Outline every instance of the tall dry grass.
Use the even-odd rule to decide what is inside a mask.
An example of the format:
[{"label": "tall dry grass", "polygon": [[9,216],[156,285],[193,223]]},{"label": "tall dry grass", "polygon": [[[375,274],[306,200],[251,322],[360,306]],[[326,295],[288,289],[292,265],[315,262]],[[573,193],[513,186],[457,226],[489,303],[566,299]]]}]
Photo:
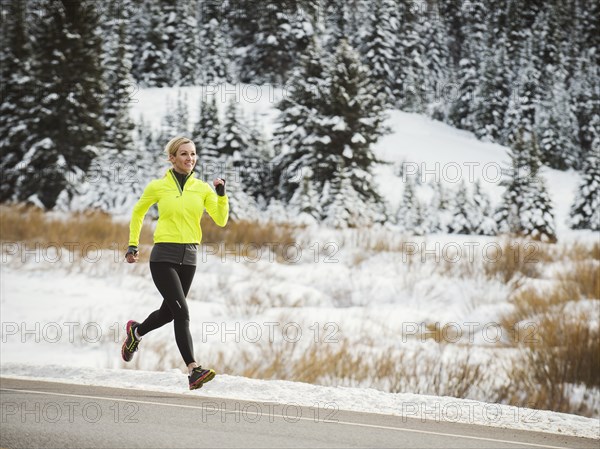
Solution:
[{"label": "tall dry grass", "polygon": [[595,411],[589,409],[588,401],[576,398],[573,392],[580,385],[592,395],[597,394],[600,386],[600,329],[595,314],[576,313],[575,303],[584,299],[600,299],[600,264],[592,258],[595,250],[578,246],[570,252],[564,250],[561,255],[566,260],[565,269],[550,286],[544,288],[524,287],[514,291],[510,299],[513,310],[501,318],[501,324],[512,337],[511,341],[520,352],[520,356],[510,367],[511,384],[499,391],[499,399],[514,405],[526,405],[530,407],[593,416]]},{"label": "tall dry grass", "polygon": [[[396,393],[402,392],[476,399],[489,381],[489,374],[483,366],[474,361],[470,354],[445,359],[443,349],[428,353],[403,351],[397,347],[380,348],[369,344],[358,345],[343,338],[334,344],[312,343],[308,346],[293,343],[277,344],[270,342],[262,342],[253,347],[238,347],[235,351],[207,353],[199,359],[203,365],[213,367],[218,373],[260,379],[271,379],[295,381],[327,386],[365,387]],[[168,346],[163,342],[153,342],[146,338],[132,364],[126,366],[138,369],[172,369],[175,365],[184,368],[179,355],[173,345]]]},{"label": "tall dry grass", "polygon": [[540,265],[545,261],[549,260],[550,257],[543,243],[516,240],[514,241],[505,241],[500,244],[500,249],[494,253],[486,254],[484,265],[484,272],[490,278],[496,278],[507,284],[519,277],[538,278],[540,273]]},{"label": "tall dry grass", "polygon": [[[66,247],[82,248],[91,244],[98,248],[126,249],[129,236],[129,223],[114,220],[109,214],[98,211],[87,211],[60,216],[30,205],[12,205],[0,205],[0,240],[7,242],[50,244]],[[210,218],[205,216],[202,220],[203,244],[217,243],[229,251],[241,252],[244,257],[255,248],[271,244],[281,258],[286,258],[283,252],[286,246],[297,244],[294,235],[302,228],[289,224],[260,223],[256,221],[230,220],[225,228],[217,227]],[[148,246],[152,244],[153,222],[146,218],[140,238],[140,246]],[[149,251],[140,253],[143,260],[149,256]]]}]

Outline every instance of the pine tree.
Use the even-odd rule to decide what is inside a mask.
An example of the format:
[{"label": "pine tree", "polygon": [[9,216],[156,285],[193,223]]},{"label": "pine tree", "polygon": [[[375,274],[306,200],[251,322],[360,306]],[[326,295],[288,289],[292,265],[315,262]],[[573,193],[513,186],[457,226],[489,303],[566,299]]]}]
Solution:
[{"label": "pine tree", "polygon": [[[329,92],[326,69],[323,64],[324,57],[316,41],[312,41],[301,60],[301,64],[294,69],[289,83],[290,87],[277,106],[280,111],[273,139],[278,155],[273,159],[274,176],[277,186],[275,196],[287,203],[295,196],[294,204],[301,204],[305,212],[312,211],[316,214],[322,209],[315,204],[310,208],[304,204],[317,199],[308,189],[304,189],[310,197],[304,197],[300,191],[305,183],[314,182],[316,191],[322,190],[326,179],[321,172],[321,164],[326,151],[326,147],[331,141],[324,123]],[[320,221],[320,215],[313,215]]]},{"label": "pine tree", "polygon": [[38,86],[45,94],[33,111],[37,120],[31,131],[33,141],[19,164],[18,200],[34,202],[47,208],[53,208],[61,194],[71,197],[77,185],[89,167],[97,152],[94,146],[103,141],[104,129],[101,121],[102,111],[101,100],[104,90],[99,56],[101,52],[101,41],[98,34],[98,17],[94,5],[48,0],[42,3],[45,14],[33,30],[35,63],[32,68]]},{"label": "pine tree", "polygon": [[217,173],[221,171],[218,167],[220,134],[221,134],[220,123],[216,101],[216,97],[213,95],[211,101],[202,96],[200,98],[200,108],[198,121],[194,125],[191,138],[195,143],[199,162],[196,167],[199,176],[207,182],[217,176]]},{"label": "pine tree", "polygon": [[103,104],[103,121],[105,125],[105,139],[99,146],[99,154],[92,163],[84,182],[77,187],[77,197],[61,205],[73,209],[95,208],[112,213],[126,213],[143,189],[138,171],[141,157],[138,142],[134,145],[132,132],[135,127],[130,117],[129,105],[133,82],[130,74],[131,66],[131,49],[128,43],[126,29],[129,24],[129,9],[120,9],[122,5],[120,1],[113,0],[109,4],[103,27],[106,38],[103,47],[103,62],[106,91]]},{"label": "pine tree", "polygon": [[169,57],[170,86],[187,86],[197,84],[199,77],[198,67],[200,60],[199,28],[196,13],[198,6],[198,0],[188,0],[184,1],[172,0],[161,0],[165,33],[167,38],[167,45]]},{"label": "pine tree", "polygon": [[399,6],[399,35],[397,39],[398,44],[394,60],[395,64],[396,86],[395,96],[398,100],[398,105],[402,110],[412,112],[422,112],[426,111],[427,91],[427,74],[424,59],[425,48],[423,43],[419,12],[418,8],[415,8],[416,4],[401,2]]},{"label": "pine tree", "polygon": [[577,125],[577,120],[571,109],[565,82],[565,74],[561,69],[552,75],[553,84],[549,93],[551,97],[545,100],[537,110],[536,127],[540,142],[542,162],[552,168],[563,170],[579,166],[581,157],[577,139],[578,132]]},{"label": "pine tree", "polygon": [[202,84],[229,82],[233,80],[232,75],[232,63],[229,56],[230,52],[229,49],[231,45],[227,37],[225,28],[226,22],[221,13],[222,5],[216,2],[207,1],[202,4],[201,15],[199,20],[200,70],[199,79]]},{"label": "pine tree", "polygon": [[474,223],[474,206],[463,181],[457,188],[454,204],[453,216],[451,221],[448,226],[448,232],[458,234],[470,234],[474,232],[476,228],[476,223]]},{"label": "pine tree", "polygon": [[[384,100],[376,94],[374,87],[370,81],[368,69],[360,63],[359,56],[345,41],[341,41],[340,47],[334,56],[330,71],[331,81],[327,107],[328,117],[324,123],[326,135],[330,136],[331,140],[326,147],[326,152],[320,166],[320,173],[326,179],[332,179],[332,188],[330,197],[324,199],[324,212],[328,222],[337,222],[350,216],[349,227],[385,221],[385,208],[381,197],[374,187],[371,169],[376,160],[371,147],[385,132],[384,124]],[[348,198],[358,197],[361,201],[339,203],[341,197]],[[344,189],[344,193],[340,193],[338,189]],[[342,209],[347,211],[340,215]]]},{"label": "pine tree", "polygon": [[488,55],[484,63],[481,76],[482,80],[475,89],[473,103],[473,126],[475,133],[479,138],[484,138],[493,141],[499,141],[503,133],[504,119],[508,106],[508,100],[510,96],[510,82],[506,68],[507,62],[505,58],[504,50],[502,47],[494,54]]},{"label": "pine tree", "polygon": [[16,188],[19,171],[17,167],[29,147],[31,140],[30,133],[36,119],[32,112],[37,101],[34,80],[31,75],[31,46],[27,36],[26,29],[27,14],[24,2],[14,1],[6,5],[6,13],[10,20],[3,21],[0,48],[0,86],[1,90],[0,113],[0,171],[2,178],[0,185],[0,202],[11,200],[17,195]]},{"label": "pine tree", "polygon": [[425,218],[423,212],[423,207],[415,192],[415,186],[412,180],[408,179],[404,184],[404,188],[401,201],[396,214],[396,223],[399,227],[401,231],[410,233],[416,235],[422,235],[428,231],[425,225]]},{"label": "pine tree", "polygon": [[571,207],[569,224],[572,229],[589,229],[595,231],[600,231],[600,135],[594,141],[593,150],[588,155],[584,162],[582,177],[575,200]]},{"label": "pine tree", "polygon": [[428,97],[428,112],[434,119],[445,120],[447,115],[447,105],[444,98],[447,93],[447,88],[452,76],[452,60],[450,52],[450,45],[449,30],[446,22],[442,19],[440,9],[441,5],[437,2],[432,2],[429,6],[428,10],[422,25],[422,38],[424,41],[424,56],[427,74],[426,78]]},{"label": "pine tree", "polygon": [[477,180],[474,185],[473,198],[472,196],[473,210],[473,216],[472,220],[475,226],[474,227],[473,232],[478,235],[495,235],[497,232],[497,225],[493,218],[493,213],[489,196],[483,191],[479,180]]},{"label": "pine tree", "polygon": [[433,191],[424,219],[424,228],[429,232],[446,232],[451,219],[451,214],[450,210],[451,204],[450,195],[444,186],[441,182],[433,182],[430,187]]},{"label": "pine tree", "polygon": [[340,44],[341,40],[346,40],[349,44],[355,48],[359,48],[362,41],[363,34],[360,29],[360,23],[363,16],[361,7],[360,0],[350,0],[346,1],[334,0],[322,0],[322,6],[323,12],[325,33],[323,46],[328,53],[333,54]]},{"label": "pine tree", "polygon": [[249,146],[250,133],[244,123],[239,110],[238,99],[235,98],[227,104],[225,114],[219,147],[219,154],[233,158],[234,161],[238,161],[241,156],[241,152]]},{"label": "pine tree", "polygon": [[464,2],[459,14],[461,27],[460,34],[464,40],[460,45],[460,58],[456,78],[457,92],[453,93],[452,102],[450,106],[448,118],[453,126],[470,131],[475,131],[474,114],[475,110],[474,101],[476,89],[480,82],[481,70],[480,61],[484,59],[485,52],[486,32],[485,8],[481,2]]},{"label": "pine tree", "polygon": [[377,85],[377,93],[383,95],[387,105],[391,106],[395,104],[395,95],[394,90],[396,79],[394,68],[394,52],[398,44],[397,39],[398,25],[397,20],[395,3],[391,0],[377,0],[373,6],[372,14],[369,19],[369,31],[363,40],[364,44],[361,48],[364,63],[370,68],[371,78]]},{"label": "pine tree", "polygon": [[272,191],[275,184],[270,162],[273,157],[273,152],[257,117],[254,115],[248,125],[249,131],[249,145],[247,151],[243,153],[244,165],[242,172],[242,178],[245,189],[252,197],[265,203],[272,194]]},{"label": "pine tree", "polygon": [[287,78],[289,72],[297,61],[300,54],[308,44],[314,32],[313,28],[314,16],[317,10],[317,2],[313,0],[292,0],[284,2],[271,1],[262,3],[260,9],[253,5],[253,10],[247,12],[250,19],[257,21],[257,31],[248,37],[252,40],[245,42],[248,46],[248,51],[244,53],[239,63],[242,82],[274,82],[283,84]]},{"label": "pine tree", "polygon": [[106,131],[104,146],[114,149],[118,152],[126,151],[132,147],[133,141],[131,133],[135,127],[130,117],[129,105],[131,100],[131,94],[134,82],[131,76],[131,66],[132,51],[127,39],[126,28],[129,24],[129,18],[125,9],[119,16],[116,10],[121,0],[112,0],[109,4],[113,13],[112,18],[106,25],[106,37],[103,51],[104,59],[102,64],[105,69],[105,77],[106,91],[103,106],[104,111],[103,115]]},{"label": "pine tree", "polygon": [[504,133],[502,140],[503,144],[512,145],[518,132],[522,128],[524,132],[531,135],[535,134],[535,120],[536,110],[539,106],[540,102],[539,81],[539,72],[535,67],[530,58],[522,60],[521,69],[517,86],[517,91],[513,92],[509,100],[508,108],[505,116]]},{"label": "pine tree", "polygon": [[600,72],[600,66],[593,63],[595,56],[593,52],[591,55],[584,53],[577,57],[575,64],[576,68],[573,76],[569,81],[569,97],[571,105],[577,121],[578,129],[577,133],[578,141],[581,151],[581,159],[583,160],[590,153],[595,135],[600,134],[600,128],[597,120],[594,127],[594,118],[600,116]]},{"label": "pine tree", "polygon": [[508,177],[502,183],[506,188],[502,198],[502,203],[496,213],[495,218],[501,232],[508,232],[519,235],[528,236],[536,240],[556,242],[556,236],[554,228],[554,219],[551,202],[547,193],[544,181],[539,171],[541,165],[539,157],[539,149],[534,135],[520,128],[516,134],[513,147],[510,153],[511,163]]},{"label": "pine tree", "polygon": [[163,87],[170,86],[172,82],[172,74],[168,65],[171,55],[168,45],[169,38],[165,34],[164,18],[161,6],[160,0],[142,0],[141,6],[132,19],[133,36],[131,41],[137,44],[134,52],[132,73],[137,82],[143,87]]}]

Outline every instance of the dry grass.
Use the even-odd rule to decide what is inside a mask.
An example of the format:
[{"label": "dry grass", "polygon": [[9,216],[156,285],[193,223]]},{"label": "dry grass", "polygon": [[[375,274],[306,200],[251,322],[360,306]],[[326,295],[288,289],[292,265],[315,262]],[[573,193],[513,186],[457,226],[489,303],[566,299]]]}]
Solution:
[{"label": "dry grass", "polygon": [[[395,393],[405,392],[476,399],[488,381],[483,367],[473,363],[468,353],[464,356],[444,360],[443,349],[433,353],[408,352],[400,350],[396,347],[378,348],[364,344],[358,346],[346,339],[340,339],[338,343],[312,343],[308,346],[293,343],[275,344],[271,342],[259,343],[255,346],[238,347],[233,357],[231,351],[213,353],[202,358],[202,365],[214,367],[220,373],[260,379],[288,380],[328,386],[368,387]],[[138,368],[164,370],[183,365],[176,350],[168,351],[165,342],[145,342],[132,366]]]},{"label": "dry grass", "polygon": [[201,221],[203,234],[203,242],[208,244],[221,243],[237,243],[258,245],[259,247],[266,246],[270,244],[291,245],[296,243],[295,234],[302,228],[293,224],[270,223],[262,223],[257,221],[235,220],[230,220],[224,228],[218,227],[205,213]]},{"label": "dry grass", "polygon": [[[125,251],[129,235],[129,223],[116,221],[108,214],[97,211],[74,213],[61,217],[30,205],[0,205],[0,239],[5,242],[19,242],[29,244],[57,245],[61,247],[78,249],[82,251],[86,248],[106,248]],[[225,250],[234,252],[246,258],[252,259],[257,248],[270,245],[279,260],[290,259],[285,249],[292,250],[296,242],[294,235],[300,228],[292,225],[230,220],[225,228],[217,227],[210,218],[203,218],[202,223],[204,244],[219,244],[219,251]],[[153,226],[150,220],[146,220],[140,238],[140,247],[152,245]],[[141,251],[141,260],[147,260],[150,251]]]},{"label": "dry grass", "polygon": [[554,258],[554,260],[563,259],[576,261],[593,260],[600,261],[600,243],[596,242],[592,245],[587,245],[580,242],[574,242],[576,243],[560,246],[558,252]]},{"label": "dry grass", "polygon": [[501,323],[512,336],[512,343],[520,350],[521,356],[510,368],[511,383],[504,389],[498,392],[499,399],[514,405],[525,405],[529,407],[593,416],[594,410],[589,409],[589,402],[584,399],[575,402],[573,391],[576,385],[581,385],[593,395],[593,389],[600,389],[600,330],[595,321],[585,314],[574,314],[573,302],[588,298],[600,299],[600,265],[594,259],[596,249],[577,246],[571,251],[563,251],[561,255],[566,260],[571,262],[568,269],[558,277],[553,286],[544,289],[524,288],[515,291],[510,300],[515,310],[502,318]]},{"label": "dry grass", "polygon": [[569,283],[573,285],[573,288],[577,288],[581,296],[585,298],[590,298],[600,299],[600,263],[593,260],[577,260],[574,264],[571,270],[560,276],[561,281],[564,283]]},{"label": "dry grass", "polygon": [[[128,224],[115,222],[109,214],[97,211],[74,213],[64,218],[46,212],[34,206],[16,205],[0,205],[1,240],[8,241],[30,243],[51,243],[61,246],[68,247],[76,244],[81,247],[87,244],[92,244],[99,248],[114,248],[126,245],[129,233]],[[152,242],[151,231],[147,226],[143,231],[141,238],[142,242]]]},{"label": "dry grass", "polygon": [[499,245],[498,251],[493,251],[493,247],[485,256],[484,271],[489,278],[499,278],[503,283],[508,283],[521,276],[535,278],[539,276],[540,269],[539,267],[541,263],[549,258],[548,252],[544,250],[543,244],[536,242],[507,241]]},{"label": "dry grass", "polygon": [[590,328],[586,315],[567,321],[560,314],[544,316],[539,322],[534,338],[528,344],[521,347],[522,359],[514,362],[510,373],[511,383],[500,396],[511,405],[525,405],[529,407],[592,416],[595,412],[587,408],[585,401],[575,402],[572,393],[574,385],[584,385],[588,388],[600,388],[600,331]]}]

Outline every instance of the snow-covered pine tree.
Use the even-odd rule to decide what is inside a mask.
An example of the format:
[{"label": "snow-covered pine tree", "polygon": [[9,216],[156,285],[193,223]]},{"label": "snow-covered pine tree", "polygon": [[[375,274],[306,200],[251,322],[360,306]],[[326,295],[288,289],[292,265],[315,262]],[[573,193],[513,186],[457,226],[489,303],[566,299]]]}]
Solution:
[{"label": "snow-covered pine tree", "polygon": [[516,63],[518,67],[523,67],[521,61],[524,53],[530,53],[530,48],[532,40],[532,29],[536,19],[544,2],[529,2],[507,1],[503,8],[499,9],[499,13],[505,15],[505,19],[503,23],[506,30],[506,42],[507,60]]},{"label": "snow-covered pine tree", "polygon": [[447,115],[447,105],[444,98],[447,93],[447,89],[452,76],[452,61],[449,48],[449,29],[440,12],[440,3],[433,2],[428,5],[427,12],[423,17],[422,30],[422,38],[424,41],[424,58],[426,66],[427,98],[429,115],[438,120],[445,120]]},{"label": "snow-covered pine tree", "polygon": [[485,235],[489,236],[498,234],[498,226],[495,220],[495,212],[491,205],[491,201],[489,196],[483,189],[479,178],[473,185],[471,202],[472,206],[472,222],[474,226],[473,230],[473,234],[480,235]]},{"label": "snow-covered pine tree", "polygon": [[452,205],[449,193],[441,182],[432,182],[430,186],[432,193],[430,202],[426,205],[423,205],[423,208],[427,207],[427,212],[424,217],[424,229],[429,233],[442,232],[446,232],[449,224],[452,217],[450,209]]},{"label": "snow-covered pine tree", "polygon": [[0,186],[0,202],[11,200],[17,195],[16,185],[19,172],[16,168],[29,148],[31,130],[36,117],[31,113],[36,103],[36,94],[34,80],[31,75],[31,47],[26,30],[27,13],[25,2],[13,1],[2,5],[9,20],[3,19],[2,31],[0,35],[0,87],[1,91],[0,104],[0,171],[2,179]]},{"label": "snow-covered pine tree", "polygon": [[122,10],[122,14],[116,14],[115,9],[119,7],[121,0],[111,0],[109,5],[114,12],[110,15],[103,45],[103,60],[102,64],[105,69],[104,74],[106,89],[103,106],[103,120],[106,128],[104,146],[114,149],[119,153],[132,148],[132,133],[134,125],[130,117],[130,111],[129,107],[134,86],[134,81],[131,76],[132,58],[132,49],[128,42],[127,29],[129,25],[128,9]]},{"label": "snow-covered pine tree", "polygon": [[529,135],[535,134],[535,115],[540,103],[539,80],[540,73],[535,67],[530,57],[525,58],[521,61],[520,70],[518,77],[517,90],[513,92],[509,100],[508,108],[505,116],[504,131],[502,138],[502,144],[513,146],[517,134],[520,130]]},{"label": "snow-covered pine tree", "polygon": [[129,24],[129,9],[119,9],[122,5],[120,0],[112,0],[108,5],[108,13],[103,27],[106,36],[103,47],[103,62],[106,91],[103,106],[103,121],[105,125],[105,139],[99,146],[99,154],[91,164],[86,181],[79,186],[77,198],[63,206],[77,209],[96,208],[113,213],[126,213],[142,192],[144,186],[141,182],[139,171],[145,166],[139,164],[141,158],[139,141],[134,144],[132,132],[135,127],[130,117],[129,105],[133,82],[130,74],[131,66],[131,49],[127,42],[126,28]]},{"label": "snow-covered pine tree", "polygon": [[168,63],[171,78],[170,85],[175,86],[187,86],[197,84],[199,77],[198,67],[200,59],[199,29],[197,16],[198,0],[162,0],[161,4],[163,13],[164,28],[167,39],[167,46],[170,59]]},{"label": "snow-covered pine tree", "polygon": [[38,87],[45,95],[38,100],[33,111],[36,121],[30,132],[32,137],[30,145],[18,165],[19,176],[17,187],[19,200],[32,202],[47,208],[54,208],[61,193],[67,198],[73,195],[75,186],[79,184],[97,153],[95,146],[104,140],[104,127],[101,120],[104,89],[100,61],[101,41],[98,29],[99,19],[94,5],[75,2],[61,2],[48,0],[41,3],[43,15],[32,29],[34,40],[33,50],[34,62],[32,70]]},{"label": "snow-covered pine tree", "polygon": [[375,0],[369,19],[369,29],[363,40],[363,44],[360,49],[363,62],[369,67],[372,81],[377,84],[377,93],[383,95],[387,105],[392,106],[396,103],[394,90],[396,82],[394,58],[397,45],[398,25],[396,3],[392,0]]},{"label": "snow-covered pine tree", "polygon": [[513,234],[531,237],[532,239],[551,242],[556,242],[556,237],[552,207],[545,185],[545,181],[539,172],[541,165],[538,145],[534,134],[521,127],[515,135],[513,145],[509,153],[511,162],[507,177],[501,183],[506,189],[502,197],[502,202],[495,215],[495,220],[498,224],[500,232],[508,232]]},{"label": "snow-covered pine tree", "polygon": [[591,150],[595,135],[600,134],[600,123],[595,118],[600,117],[600,65],[594,63],[596,56],[594,52],[584,53],[578,56],[574,65],[577,67],[569,82],[569,97],[578,125],[578,130],[577,134],[579,143],[581,150],[581,159],[584,160]]},{"label": "snow-covered pine tree", "polygon": [[559,67],[551,76],[552,82],[550,91],[546,92],[547,97],[542,100],[541,105],[537,108],[536,121],[536,128],[540,141],[542,163],[552,168],[560,170],[579,167],[581,158],[580,149],[577,141],[578,133],[577,120],[571,109],[570,99],[568,97],[565,81],[566,73]]},{"label": "snow-covered pine tree", "polygon": [[475,134],[480,138],[492,141],[500,141],[503,132],[504,118],[508,107],[508,103],[510,95],[510,81],[509,74],[506,69],[507,63],[504,49],[502,46],[497,50],[492,50],[495,52],[487,55],[483,65],[480,82],[475,89],[473,101],[473,126]]},{"label": "snow-covered pine tree", "polygon": [[317,0],[292,0],[284,2],[273,1],[263,2],[259,9],[253,4],[251,10],[247,12],[248,16],[257,23],[257,31],[248,37],[252,40],[244,43],[248,46],[239,61],[240,69],[240,81],[245,82],[273,82],[283,84],[288,77],[288,73],[297,62],[299,55],[308,44],[314,32],[313,26],[317,9]]},{"label": "snow-covered pine tree", "polygon": [[187,94],[178,90],[175,111],[175,123],[177,127],[179,135],[189,135],[190,130],[189,115],[189,106]]},{"label": "snow-covered pine tree", "polygon": [[263,204],[265,204],[268,198],[272,195],[272,191],[275,184],[270,162],[273,158],[273,152],[265,135],[264,130],[255,114],[248,124],[249,134],[249,145],[247,150],[243,154],[244,163],[242,170],[242,179],[245,191]]},{"label": "snow-covered pine tree", "polygon": [[238,99],[236,97],[226,105],[224,118],[219,145],[219,154],[225,156],[233,158],[234,162],[240,160],[241,156],[241,152],[249,146],[249,141],[250,137],[248,129],[243,122],[243,118],[239,109]]},{"label": "snow-covered pine tree", "polygon": [[455,193],[453,204],[452,218],[448,226],[448,232],[456,234],[469,234],[473,233],[476,227],[474,212],[474,205],[464,182],[464,181],[459,184]]},{"label": "snow-covered pine tree", "polygon": [[214,95],[209,99],[201,94],[198,120],[194,125],[191,138],[195,143],[198,156],[198,162],[196,167],[196,171],[203,180],[207,181],[211,180],[221,172],[218,167],[220,133],[221,135],[219,114],[217,109],[216,96]]},{"label": "snow-covered pine tree", "polygon": [[472,220],[475,226],[473,232],[478,235],[496,235],[497,231],[497,225],[493,218],[493,211],[491,207],[491,202],[489,197],[483,190],[479,178],[474,185],[472,198],[473,210],[473,215]]},{"label": "snow-covered pine tree", "polygon": [[538,172],[532,175],[536,180],[531,187],[530,198],[531,202],[526,204],[521,216],[522,229],[522,234],[536,240],[552,243],[556,243],[557,239],[555,228],[555,222],[552,202],[547,190],[545,181]]},{"label": "snow-covered pine tree", "polygon": [[132,63],[132,74],[137,82],[143,87],[163,87],[171,85],[172,77],[171,70],[168,64],[171,56],[167,43],[169,38],[165,35],[165,25],[160,0],[141,0],[141,4],[132,18],[131,41],[135,46]]},{"label": "snow-covered pine tree", "polygon": [[396,83],[395,96],[398,100],[398,107],[405,111],[422,113],[426,111],[427,93],[427,70],[424,58],[425,49],[422,37],[422,12],[417,3],[398,2],[398,28],[399,34],[396,40],[398,43],[394,57]]},{"label": "snow-covered pine tree", "polygon": [[229,82],[233,81],[232,74],[232,63],[229,56],[231,44],[229,41],[225,27],[227,23],[223,15],[222,4],[219,2],[208,1],[202,2],[201,13],[199,19],[200,70],[199,79],[201,84]]},{"label": "snow-covered pine tree", "polygon": [[589,229],[595,231],[600,231],[600,135],[597,135],[593,143],[592,151],[589,152],[587,158],[584,160],[582,178],[574,202],[571,207],[569,224],[572,229]]},{"label": "snow-covered pine tree", "polygon": [[170,140],[176,136],[189,136],[190,132],[189,127],[189,115],[187,97],[178,91],[174,106],[170,97],[168,98],[165,107],[165,112],[161,120],[161,127],[157,139],[160,144],[164,146]]},{"label": "snow-covered pine tree", "polygon": [[414,182],[408,177],[405,183],[401,201],[397,210],[395,220],[401,231],[415,235],[422,235],[429,231],[426,226],[422,203],[416,195]]},{"label": "snow-covered pine tree", "polygon": [[474,115],[474,103],[475,91],[480,82],[481,71],[480,62],[485,58],[485,44],[487,40],[487,29],[485,16],[488,14],[482,2],[463,2],[459,13],[460,29],[460,35],[464,41],[459,43],[460,47],[460,57],[456,77],[457,91],[452,95],[448,118],[452,126],[471,131],[475,130]]},{"label": "snow-covered pine tree", "polygon": [[[306,213],[314,213],[313,217],[320,221],[320,199],[314,196],[308,189],[304,189],[308,197],[302,193],[303,184],[314,182],[316,191],[322,191],[327,178],[322,176],[320,165],[326,153],[326,147],[331,141],[324,123],[327,113],[326,108],[329,101],[329,92],[328,75],[324,66],[324,56],[317,42],[313,39],[302,56],[300,65],[295,68],[284,96],[277,106],[280,112],[273,138],[274,146],[277,150],[277,155],[273,160],[274,179],[277,186],[274,196],[285,202],[289,202],[295,196],[294,204],[300,204]],[[317,201],[311,208],[306,205],[312,201]]]},{"label": "snow-covered pine tree", "polygon": [[216,165],[221,172],[214,175],[226,179],[228,196],[230,200],[230,213],[232,217],[239,219],[252,219],[256,217],[258,208],[245,183],[245,177],[246,159],[251,151],[251,133],[242,114],[239,110],[238,100],[235,98],[227,104],[219,144],[219,158]]},{"label": "snow-covered pine tree", "polygon": [[321,6],[323,11],[322,17],[324,18],[323,23],[324,32],[323,41],[323,46],[328,54],[333,54],[338,47],[342,39],[348,41],[351,46],[358,49],[363,41],[363,34],[361,31],[361,23],[365,22],[363,12],[361,5],[361,0],[322,0]]},{"label": "snow-covered pine tree", "polygon": [[[350,226],[362,226],[385,221],[386,217],[383,200],[373,184],[372,167],[376,159],[371,147],[386,131],[383,124],[385,118],[383,98],[377,95],[374,86],[370,81],[368,69],[360,63],[359,55],[343,39],[332,61],[330,70],[331,82],[327,105],[326,133],[332,140],[325,147],[326,153],[320,165],[320,175],[331,180],[331,196],[323,199],[326,222],[338,223],[347,217],[351,218],[346,224]],[[346,200],[340,204],[341,198],[357,198],[361,201],[351,201]],[[340,192],[337,188],[345,190]]]}]

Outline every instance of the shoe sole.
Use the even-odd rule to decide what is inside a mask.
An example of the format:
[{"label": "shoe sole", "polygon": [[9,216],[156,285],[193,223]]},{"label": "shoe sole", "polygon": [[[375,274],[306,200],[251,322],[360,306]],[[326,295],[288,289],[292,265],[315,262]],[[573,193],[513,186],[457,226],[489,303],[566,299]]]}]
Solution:
[{"label": "shoe sole", "polygon": [[125,340],[122,346],[121,352],[122,358],[125,362],[128,362],[132,360],[134,353],[135,352],[131,353],[127,351],[126,350],[126,343],[127,337],[129,334],[131,327],[135,322],[134,320],[131,320],[127,322],[126,329],[126,335]]},{"label": "shoe sole", "polygon": [[209,370],[209,372],[203,377],[199,379],[194,383],[189,385],[189,389],[192,390],[200,389],[203,385],[204,384],[210,381],[214,378],[216,374],[214,370]]}]

